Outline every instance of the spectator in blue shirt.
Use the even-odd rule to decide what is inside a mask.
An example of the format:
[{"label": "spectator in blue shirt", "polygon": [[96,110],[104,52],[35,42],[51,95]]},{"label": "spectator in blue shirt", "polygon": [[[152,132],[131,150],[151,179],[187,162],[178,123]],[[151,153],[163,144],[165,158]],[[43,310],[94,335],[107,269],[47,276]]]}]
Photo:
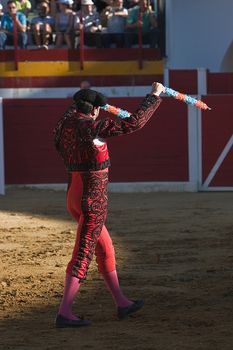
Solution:
[{"label": "spectator in blue shirt", "polygon": [[103,15],[106,17],[107,23],[106,22],[107,31],[102,36],[103,42],[103,46],[106,47],[110,47],[112,43],[115,43],[117,48],[124,47],[124,33],[125,29],[126,19],[128,15],[128,11],[127,9],[123,7],[123,0],[114,0],[112,6],[105,7],[107,8],[102,11],[104,11]]},{"label": "spectator in blue shirt", "polygon": [[7,13],[3,15],[1,22],[0,35],[0,49],[5,49],[6,44],[7,45],[12,45],[14,44],[13,33],[13,19],[15,16],[15,21],[17,29],[18,35],[18,44],[22,49],[26,48],[28,39],[26,31],[26,17],[23,13],[19,12],[17,12],[17,8],[16,3],[14,0],[9,0],[7,3],[8,12]]},{"label": "spectator in blue shirt", "polygon": [[32,18],[31,23],[31,28],[33,33],[33,37],[34,41],[37,46],[37,48],[41,48],[48,49],[48,45],[53,42],[52,41],[52,34],[54,26],[54,18],[50,16],[50,9],[49,4],[45,1],[41,1],[38,6],[38,16]]}]

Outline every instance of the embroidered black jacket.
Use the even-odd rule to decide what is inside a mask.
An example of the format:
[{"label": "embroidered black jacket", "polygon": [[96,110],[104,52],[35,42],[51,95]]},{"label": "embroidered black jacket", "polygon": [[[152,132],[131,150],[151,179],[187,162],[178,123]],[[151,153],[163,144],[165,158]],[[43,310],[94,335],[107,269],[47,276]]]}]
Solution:
[{"label": "embroidered black jacket", "polygon": [[55,145],[57,150],[61,156],[68,171],[92,171],[104,169],[110,166],[110,161],[106,142],[103,140],[109,137],[118,136],[134,132],[142,128],[152,116],[160,104],[162,98],[148,94],[143,100],[136,111],[129,117],[123,119],[119,118],[113,119],[109,117],[103,119],[95,120],[91,117],[78,112],[74,103],[64,114],[64,115],[59,121],[54,131],[55,133]]}]

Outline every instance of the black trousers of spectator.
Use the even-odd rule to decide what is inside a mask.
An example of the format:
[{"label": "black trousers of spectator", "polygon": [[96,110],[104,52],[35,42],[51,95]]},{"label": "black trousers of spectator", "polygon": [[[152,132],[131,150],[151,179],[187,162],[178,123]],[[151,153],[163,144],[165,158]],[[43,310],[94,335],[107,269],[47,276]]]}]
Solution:
[{"label": "black trousers of spectator", "polygon": [[100,32],[91,33],[87,32],[89,33],[84,33],[84,45],[87,46],[101,48],[102,46],[102,38],[101,40],[102,33]]},{"label": "black trousers of spectator", "polygon": [[[159,36],[159,32],[158,28],[154,28],[149,31],[151,32],[143,33],[142,36],[142,41],[143,45],[147,44],[151,47],[149,48],[154,48],[158,46]],[[126,48],[130,48],[133,45],[137,45],[138,43],[138,33],[132,30],[128,29],[127,29],[125,33],[125,46]]]},{"label": "black trousers of spectator", "polygon": [[112,45],[110,44],[115,44],[117,48],[123,48],[124,46],[124,33],[103,33],[102,36],[102,45],[104,48],[108,48]]}]

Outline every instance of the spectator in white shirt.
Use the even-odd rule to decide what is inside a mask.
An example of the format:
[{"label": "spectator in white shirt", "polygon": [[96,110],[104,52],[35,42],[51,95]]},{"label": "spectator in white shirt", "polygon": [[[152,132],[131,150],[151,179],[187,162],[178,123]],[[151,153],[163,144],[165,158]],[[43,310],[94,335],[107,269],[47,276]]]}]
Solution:
[{"label": "spectator in white shirt", "polygon": [[85,46],[92,46],[101,47],[101,34],[102,28],[100,20],[99,13],[95,10],[93,1],[91,0],[82,0],[81,5],[82,22],[81,24],[80,17],[80,11],[78,11],[76,16],[75,19],[75,26],[76,34],[80,35],[80,30],[84,29],[84,42]]}]

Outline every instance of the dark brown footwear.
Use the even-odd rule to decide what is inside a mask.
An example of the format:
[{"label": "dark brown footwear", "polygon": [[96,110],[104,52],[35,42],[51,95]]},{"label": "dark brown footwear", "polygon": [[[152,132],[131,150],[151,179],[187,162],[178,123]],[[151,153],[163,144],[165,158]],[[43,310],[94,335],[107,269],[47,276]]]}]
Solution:
[{"label": "dark brown footwear", "polygon": [[58,314],[55,320],[55,324],[56,328],[60,328],[75,327],[89,326],[92,323],[88,320],[80,319],[76,320],[72,320],[68,319],[60,314]]},{"label": "dark brown footwear", "polygon": [[138,311],[139,310],[143,307],[144,303],[144,301],[142,300],[135,300],[130,306],[124,307],[118,307],[117,310],[117,314],[118,318],[122,320],[123,319],[127,317],[131,314]]}]

